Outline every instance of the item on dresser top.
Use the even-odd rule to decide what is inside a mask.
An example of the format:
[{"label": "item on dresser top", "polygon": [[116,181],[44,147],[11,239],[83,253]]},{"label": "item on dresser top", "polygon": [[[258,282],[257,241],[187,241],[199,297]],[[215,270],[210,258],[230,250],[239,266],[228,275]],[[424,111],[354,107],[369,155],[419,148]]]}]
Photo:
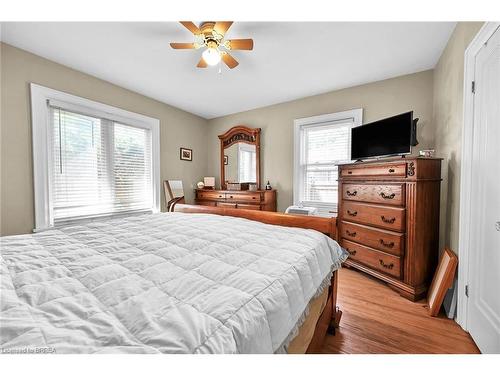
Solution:
[{"label": "item on dresser top", "polygon": [[289,206],[286,210],[285,213],[290,214],[297,214],[302,215],[313,216],[317,214],[318,210],[316,207],[308,207],[295,205],[291,205],[293,206]]},{"label": "item on dresser top", "polygon": [[272,186],[271,186],[269,181],[268,181],[265,187],[265,190],[272,190]]},{"label": "item on dresser top", "polygon": [[200,182],[197,183],[197,188],[199,189],[203,189],[205,187],[204,183],[200,181]]},{"label": "item on dresser top", "polygon": [[250,190],[249,189],[249,184],[247,183],[240,183],[226,182],[227,188],[227,190],[240,191]]},{"label": "item on dresser top", "polygon": [[255,183],[249,183],[249,186],[248,190],[251,191],[257,191],[257,184]]},{"label": "item on dresser top", "polygon": [[425,297],[438,259],[441,164],[441,159],[413,157],[391,158],[339,165],[339,206],[338,219],[340,244],[351,253],[346,264],[380,279],[396,290],[404,297],[414,301]]},{"label": "item on dresser top", "polygon": [[204,177],[204,184],[206,189],[215,189],[215,177]]},{"label": "item on dresser top", "polygon": [[419,155],[422,157],[434,157],[435,151],[434,149],[430,149],[426,150],[421,150],[419,151]]}]

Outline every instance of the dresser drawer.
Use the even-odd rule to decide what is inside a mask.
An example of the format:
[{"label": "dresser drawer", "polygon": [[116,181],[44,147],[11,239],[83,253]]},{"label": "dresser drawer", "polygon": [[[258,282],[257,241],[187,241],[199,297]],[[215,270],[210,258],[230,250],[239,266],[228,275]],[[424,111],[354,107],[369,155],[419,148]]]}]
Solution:
[{"label": "dresser drawer", "polygon": [[404,184],[361,184],[345,183],[342,188],[342,195],[343,199],[357,201],[373,203],[380,203],[390,205],[401,206],[405,204],[405,198],[404,194],[405,186]]},{"label": "dresser drawer", "polygon": [[225,198],[225,194],[220,192],[214,191],[197,191],[196,196],[197,194],[197,199],[202,200],[204,199],[215,200],[213,199],[218,200],[223,199]]},{"label": "dresser drawer", "polygon": [[400,257],[390,255],[360,244],[342,239],[341,242],[341,246],[349,252],[349,258],[376,270],[383,272],[397,278],[401,278],[401,262]]},{"label": "dresser drawer", "polygon": [[250,193],[252,192],[240,193],[237,192],[233,193],[226,193],[226,199],[229,203],[229,201],[240,202],[260,202],[261,197],[260,193]]},{"label": "dresser drawer", "polygon": [[237,208],[237,204],[235,203],[218,202],[216,202],[216,203],[218,207],[231,208]]},{"label": "dresser drawer", "polygon": [[401,208],[389,207],[377,205],[357,203],[344,201],[342,204],[342,208],[340,214],[342,219],[355,222],[398,231],[405,231],[405,209]]},{"label": "dresser drawer", "polygon": [[238,203],[236,204],[238,209],[256,210],[260,210],[260,204],[244,204]]},{"label": "dresser drawer", "polygon": [[370,176],[391,176],[406,177],[406,163],[397,163],[399,164],[379,165],[372,166],[368,165],[364,165],[359,167],[355,166],[342,167],[341,172],[341,177],[345,177]]},{"label": "dresser drawer", "polygon": [[217,204],[217,202],[215,201],[200,201],[196,200],[195,204],[199,205],[208,206],[216,206]]},{"label": "dresser drawer", "polygon": [[349,240],[354,241],[390,254],[398,256],[402,255],[404,252],[404,242],[405,238],[404,234],[369,227],[362,225],[344,222],[341,222],[341,231],[340,236]]}]

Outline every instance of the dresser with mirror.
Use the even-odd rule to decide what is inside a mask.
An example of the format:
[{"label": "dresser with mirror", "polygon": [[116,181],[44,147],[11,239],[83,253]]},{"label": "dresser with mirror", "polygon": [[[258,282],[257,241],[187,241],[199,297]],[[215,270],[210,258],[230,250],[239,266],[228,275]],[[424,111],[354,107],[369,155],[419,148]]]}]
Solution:
[{"label": "dresser with mirror", "polygon": [[260,128],[251,128],[240,125],[232,128],[223,134],[219,135],[220,145],[220,189],[196,189],[195,204],[202,205],[268,211],[276,211],[276,190],[267,190],[261,189],[260,162]]}]

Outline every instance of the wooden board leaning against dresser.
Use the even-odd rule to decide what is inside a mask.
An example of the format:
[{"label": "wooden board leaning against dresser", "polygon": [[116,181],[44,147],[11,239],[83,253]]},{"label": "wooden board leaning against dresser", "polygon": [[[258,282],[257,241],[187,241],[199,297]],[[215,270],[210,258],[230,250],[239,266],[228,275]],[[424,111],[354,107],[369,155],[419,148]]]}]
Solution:
[{"label": "wooden board leaning against dresser", "polygon": [[392,158],[339,165],[339,185],[338,236],[340,244],[351,254],[345,264],[358,269],[380,279],[396,290],[404,297],[414,301],[423,298],[431,281],[437,263],[439,251],[439,215],[441,168],[441,159],[431,158],[408,157],[406,158]]}]

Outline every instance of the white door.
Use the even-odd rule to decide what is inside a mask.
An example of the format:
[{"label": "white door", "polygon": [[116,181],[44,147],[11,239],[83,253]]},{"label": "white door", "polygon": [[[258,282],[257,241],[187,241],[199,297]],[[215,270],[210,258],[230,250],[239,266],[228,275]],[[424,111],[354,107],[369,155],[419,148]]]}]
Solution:
[{"label": "white door", "polygon": [[473,149],[472,164],[473,172],[471,202],[471,209],[472,236],[471,240],[469,271],[468,330],[482,353],[500,353],[500,32],[499,28],[476,55],[475,76]]}]

